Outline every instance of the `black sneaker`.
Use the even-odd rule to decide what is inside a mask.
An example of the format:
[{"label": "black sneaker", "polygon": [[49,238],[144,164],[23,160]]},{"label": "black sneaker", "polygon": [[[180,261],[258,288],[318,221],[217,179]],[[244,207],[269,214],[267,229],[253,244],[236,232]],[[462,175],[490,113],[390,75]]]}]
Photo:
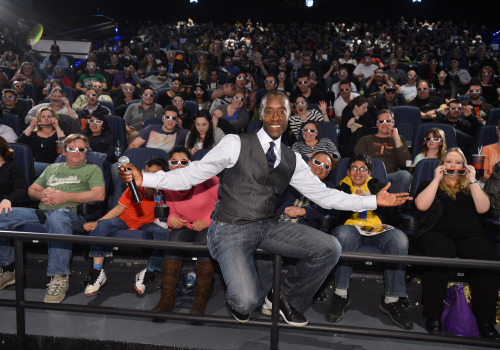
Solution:
[{"label": "black sneaker", "polygon": [[[280,314],[287,323],[293,326],[299,327],[303,327],[307,325],[308,321],[306,317],[296,309],[282,296],[280,296],[280,300],[279,311]],[[271,290],[265,298],[265,302],[272,310],[272,291]]]},{"label": "black sneaker", "polygon": [[231,308],[230,307],[233,316],[236,320],[242,323],[247,323],[250,319],[250,315],[248,314],[241,314]]},{"label": "black sneaker", "polygon": [[325,316],[325,319],[330,322],[337,322],[341,320],[345,314],[345,310],[349,307],[351,303],[350,299],[349,294],[344,298],[334,293],[333,296],[332,301],[328,310]]},{"label": "black sneaker", "polygon": [[383,294],[379,308],[379,309],[390,317],[394,324],[404,329],[412,329],[414,323],[410,319],[407,313],[400,300],[392,303],[386,304],[384,300],[385,296]]}]

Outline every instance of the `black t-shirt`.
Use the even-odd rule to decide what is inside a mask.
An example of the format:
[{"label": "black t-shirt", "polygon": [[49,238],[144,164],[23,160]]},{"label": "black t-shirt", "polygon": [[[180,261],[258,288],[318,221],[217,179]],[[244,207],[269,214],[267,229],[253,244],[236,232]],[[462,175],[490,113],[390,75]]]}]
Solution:
[{"label": "black t-shirt", "polygon": [[436,196],[441,202],[443,210],[443,214],[436,228],[439,231],[443,232],[452,238],[464,238],[482,236],[484,235],[481,219],[476,209],[471,195],[463,192],[457,192],[455,200],[443,191],[439,189],[436,194]]},{"label": "black t-shirt", "polygon": [[156,103],[160,104],[164,109],[167,105],[171,105],[172,103],[172,97],[171,97],[166,93],[162,93],[164,94],[159,95],[156,102]]},{"label": "black t-shirt", "polygon": [[410,103],[410,106],[414,106],[418,107],[421,111],[422,112],[427,112],[431,110],[438,109],[441,105],[445,103],[445,101],[439,97],[437,96],[429,96],[428,98],[424,100],[420,99],[417,97]]}]

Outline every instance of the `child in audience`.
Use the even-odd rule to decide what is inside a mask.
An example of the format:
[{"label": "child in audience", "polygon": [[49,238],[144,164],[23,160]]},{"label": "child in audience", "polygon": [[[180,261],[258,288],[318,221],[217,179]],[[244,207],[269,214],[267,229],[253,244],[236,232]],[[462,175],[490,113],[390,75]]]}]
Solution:
[{"label": "child in audience", "polygon": [[431,128],[424,139],[421,151],[414,159],[414,165],[416,166],[418,162],[424,159],[441,159],[447,149],[444,131],[438,128]]}]

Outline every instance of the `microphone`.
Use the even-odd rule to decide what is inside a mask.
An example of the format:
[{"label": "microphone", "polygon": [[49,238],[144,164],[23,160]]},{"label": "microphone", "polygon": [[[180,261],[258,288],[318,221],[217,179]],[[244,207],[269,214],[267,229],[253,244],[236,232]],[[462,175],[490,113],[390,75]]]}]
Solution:
[{"label": "microphone", "polygon": [[[127,183],[128,187],[130,190],[133,197],[134,202],[137,203],[141,202],[142,200],[140,196],[138,188],[134,179],[132,179],[132,181]],[[129,164],[130,162],[129,158],[127,156],[123,156],[118,159],[119,167],[122,167],[122,164]],[[131,169],[129,168],[125,168],[125,170],[128,170],[130,174],[131,173]]]}]

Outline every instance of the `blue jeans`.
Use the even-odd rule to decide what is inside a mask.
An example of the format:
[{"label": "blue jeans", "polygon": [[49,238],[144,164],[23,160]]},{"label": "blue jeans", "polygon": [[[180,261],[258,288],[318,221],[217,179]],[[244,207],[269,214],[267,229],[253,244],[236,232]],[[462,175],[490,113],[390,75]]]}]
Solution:
[{"label": "blue jeans", "polygon": [[341,247],[339,243],[334,237],[304,225],[287,222],[272,223],[269,219],[240,225],[235,225],[213,220],[209,228],[208,240],[207,245],[211,254],[219,263],[227,288],[227,300],[230,307],[241,314],[250,314],[260,303],[265,296],[260,284],[254,261],[254,253],[258,247],[271,253],[298,259],[299,260],[281,281],[281,292],[291,305],[301,311],[305,308],[337,262],[341,252]]},{"label": "blue jeans", "polygon": [[[95,230],[89,232],[89,236],[95,236],[106,237],[119,230],[126,230],[129,228],[123,220],[119,218],[110,218],[98,222]],[[138,228],[139,230],[143,230],[152,233],[155,240],[160,240],[167,241],[169,237],[169,231],[154,223],[148,223]],[[148,266],[156,270],[161,272],[162,270],[164,255],[164,250],[160,249],[154,249],[152,252],[148,262]],[[110,246],[91,245],[91,250],[89,254],[90,257],[105,257],[112,256],[112,247]]]},{"label": "blue jeans", "polygon": [[412,179],[411,175],[408,171],[404,170],[398,170],[398,171],[388,174],[388,181],[392,183],[388,191],[388,192],[393,193],[404,193],[408,192]]},{"label": "blue jeans", "polygon": [[[409,242],[406,234],[398,229],[393,229],[371,237],[361,235],[357,229],[351,225],[342,225],[337,227],[332,231],[332,235],[336,237],[340,243],[344,252],[355,251],[362,245],[367,244],[376,246],[382,250],[384,254],[403,255],[407,255]],[[388,297],[406,297],[405,268],[404,264],[385,264],[384,274],[385,286],[385,295]],[[347,290],[352,271],[352,262],[347,260],[342,260],[338,265],[335,274],[335,287],[340,289]]]},{"label": "blue jeans", "polygon": [[[74,230],[83,230],[83,225],[86,220],[71,209],[60,209],[46,212],[47,219],[44,225],[48,233],[59,234],[72,235]],[[48,261],[47,276],[51,277],[57,274],[66,275],[70,275],[70,261],[72,253],[72,243],[52,242],[48,241]],[[6,214],[5,212],[0,215],[0,230],[14,231],[26,223],[38,223],[39,221],[34,209],[14,207],[12,212]],[[4,266],[8,265],[14,261],[14,250],[10,243],[10,239],[2,239],[0,242],[0,266]]]}]

